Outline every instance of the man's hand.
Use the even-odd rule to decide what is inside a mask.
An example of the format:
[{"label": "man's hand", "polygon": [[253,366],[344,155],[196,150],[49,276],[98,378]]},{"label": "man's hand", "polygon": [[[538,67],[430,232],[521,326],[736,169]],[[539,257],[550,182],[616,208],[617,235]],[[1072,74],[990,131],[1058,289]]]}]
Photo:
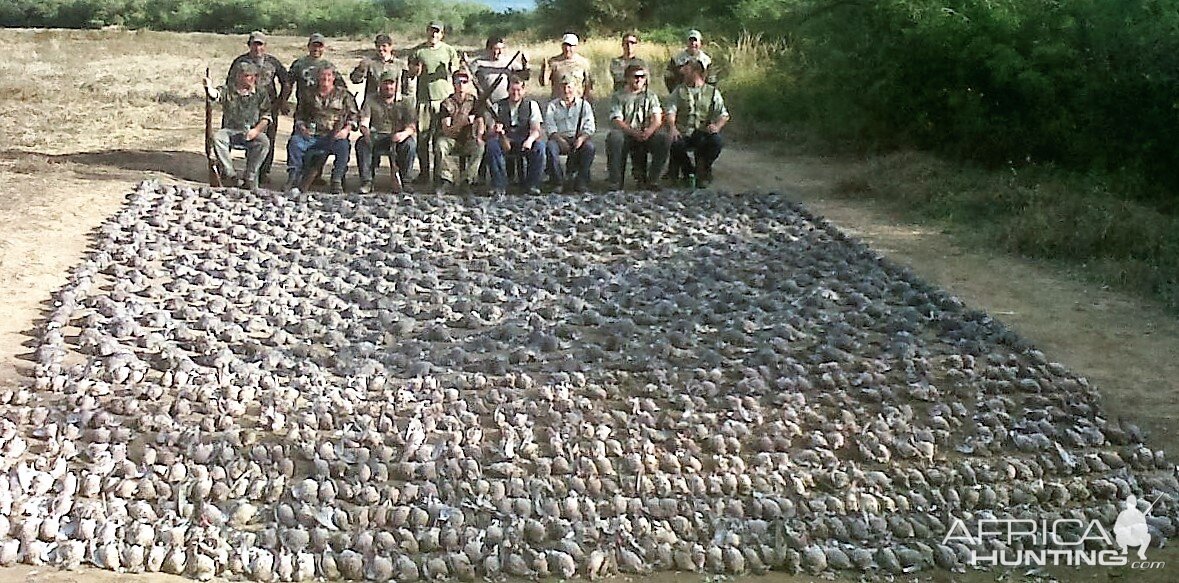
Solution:
[{"label": "man's hand", "polygon": [[287,101],[283,101],[279,106],[279,113],[283,115],[291,115],[291,104]]},{"label": "man's hand", "polygon": [[572,145],[572,150],[576,150],[580,149],[588,138],[588,135],[580,134],[575,137],[573,147]]},{"label": "man's hand", "polygon": [[681,135],[677,127],[673,123],[669,128],[668,134],[672,142],[680,138]]},{"label": "man's hand", "polygon": [[410,130],[400,130],[402,131],[395,132],[392,136],[392,141],[396,143],[400,143],[404,141],[408,138],[410,134]]},{"label": "man's hand", "polygon": [[334,133],[334,138],[338,140],[342,140],[350,138],[350,130],[348,127],[344,127]]},{"label": "man's hand", "polygon": [[714,134],[719,133],[720,129],[721,129],[719,125],[714,122],[707,125],[706,129],[710,134]]},{"label": "man's hand", "polygon": [[260,132],[259,128],[256,126],[246,132],[245,137],[245,141],[251,141],[255,140],[258,136]]},{"label": "man's hand", "polygon": [[[521,147],[523,151],[528,151],[532,149],[535,144],[535,140],[531,137],[529,137],[523,142]],[[509,148],[510,150],[510,142],[508,142]]]}]

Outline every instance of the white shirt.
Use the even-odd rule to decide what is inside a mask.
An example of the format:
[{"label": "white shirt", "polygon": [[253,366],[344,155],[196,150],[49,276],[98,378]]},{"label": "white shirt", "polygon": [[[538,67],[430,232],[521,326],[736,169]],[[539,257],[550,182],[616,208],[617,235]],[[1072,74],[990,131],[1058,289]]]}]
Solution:
[{"label": "white shirt", "polygon": [[580,127],[580,133],[591,137],[596,129],[592,107],[581,98],[577,96],[568,107],[561,98],[552,100],[547,106],[544,118],[546,136],[556,133],[568,138],[572,138],[576,136]]}]

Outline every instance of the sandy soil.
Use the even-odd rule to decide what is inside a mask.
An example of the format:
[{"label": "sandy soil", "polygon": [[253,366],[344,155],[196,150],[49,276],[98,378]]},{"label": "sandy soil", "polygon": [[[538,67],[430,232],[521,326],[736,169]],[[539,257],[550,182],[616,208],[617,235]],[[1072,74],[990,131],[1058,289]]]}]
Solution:
[{"label": "sandy soil", "polygon": [[[18,54],[34,53],[30,61],[0,64],[0,79],[15,72],[28,76],[54,51],[66,50],[95,59],[145,59],[146,74],[152,44],[165,37],[172,52],[154,63],[170,76],[165,88],[155,87],[146,98],[128,90],[121,107],[100,106],[97,117],[70,124],[51,87],[38,85],[15,93],[8,81],[0,83],[0,127],[6,128],[0,158],[0,327],[0,388],[25,382],[32,332],[55,290],[86,251],[91,231],[120,206],[124,195],[145,177],[179,181],[201,180],[204,171],[197,79],[204,59],[227,60],[239,52],[241,39],[208,35],[141,35],[115,32],[59,33],[3,30],[0,39]],[[1072,279],[1056,268],[958,245],[952,237],[931,228],[903,223],[872,203],[829,196],[833,185],[853,161],[774,156],[748,144],[736,144],[724,152],[717,171],[717,187],[731,191],[770,190],[801,201],[896,261],[910,265],[919,274],[1012,325],[1053,359],[1084,375],[1099,387],[1112,415],[1136,421],[1150,431],[1149,444],[1176,452],[1179,444],[1179,399],[1179,323],[1155,306]],[[65,572],[19,567],[0,570],[0,581],[171,581],[174,577]],[[1115,570],[1052,571],[1061,580],[1100,580],[1125,575],[1137,580],[1170,580],[1179,556],[1168,549],[1152,553],[1152,560],[1167,560],[1172,567],[1150,573],[1150,578]],[[82,99],[93,99],[94,70],[69,71],[66,62],[53,65],[58,91],[77,91]],[[297,55],[301,39],[287,38],[272,43],[285,63]],[[353,42],[337,47],[339,63],[352,63],[365,43]],[[106,81],[116,85],[134,77],[135,65],[130,70],[116,69]],[[31,118],[47,104],[55,104],[53,120]],[[1001,574],[966,575],[968,580],[995,580]],[[958,580],[961,576],[924,575],[921,580]],[[112,48],[109,35],[123,35],[118,44]],[[85,79],[71,79],[72,74],[91,75]]]}]

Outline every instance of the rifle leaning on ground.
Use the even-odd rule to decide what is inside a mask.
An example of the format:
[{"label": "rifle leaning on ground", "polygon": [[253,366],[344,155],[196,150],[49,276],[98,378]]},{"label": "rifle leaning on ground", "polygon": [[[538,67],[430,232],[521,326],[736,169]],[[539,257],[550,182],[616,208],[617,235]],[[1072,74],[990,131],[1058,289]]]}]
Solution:
[{"label": "rifle leaning on ground", "polygon": [[[222,187],[222,181],[220,173],[220,169],[214,155],[213,150],[212,100],[211,100],[207,86],[203,86],[204,99],[205,105],[205,138],[204,143],[205,153],[208,169],[207,179],[210,185],[214,187]],[[205,79],[209,80],[209,68],[206,68],[205,75]]]}]

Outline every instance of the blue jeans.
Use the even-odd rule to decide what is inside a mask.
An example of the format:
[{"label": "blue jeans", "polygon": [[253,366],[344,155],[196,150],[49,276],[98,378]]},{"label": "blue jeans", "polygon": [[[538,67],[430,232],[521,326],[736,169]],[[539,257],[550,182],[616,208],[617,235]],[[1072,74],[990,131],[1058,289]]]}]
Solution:
[{"label": "blue jeans", "polygon": [[416,138],[412,135],[397,143],[392,142],[392,134],[384,133],[372,133],[372,144],[362,136],[356,143],[355,148],[360,179],[365,182],[371,182],[384,154],[390,155],[397,165],[401,179],[405,182],[416,156]]},{"label": "blue jeans", "polygon": [[291,180],[297,182],[303,178],[305,156],[310,153],[321,153],[334,156],[331,178],[333,182],[342,182],[345,176],[350,158],[351,144],[349,139],[335,139],[332,134],[320,136],[305,136],[301,133],[296,131],[291,137],[287,146],[287,171]]},{"label": "blue jeans", "polygon": [[[524,181],[525,188],[531,189],[540,187],[542,173],[545,163],[546,153],[546,143],[542,140],[537,140],[529,150],[525,151],[521,149],[524,140],[513,140],[509,139],[512,157],[523,157],[526,165],[526,177]],[[507,174],[506,161],[508,154],[504,151],[500,139],[493,137],[487,143],[486,151],[490,169],[492,188],[503,190],[507,188]]]},{"label": "blue jeans", "polygon": [[[591,140],[586,139],[580,149],[563,151],[560,141],[549,139],[547,143],[547,154],[549,166],[553,178],[560,186],[566,183],[566,168],[561,159],[561,154],[568,154],[568,162],[570,169],[576,172],[577,187],[587,187],[591,179],[591,169],[595,154],[595,148]],[[572,148],[573,138],[568,138],[569,148]]]}]

